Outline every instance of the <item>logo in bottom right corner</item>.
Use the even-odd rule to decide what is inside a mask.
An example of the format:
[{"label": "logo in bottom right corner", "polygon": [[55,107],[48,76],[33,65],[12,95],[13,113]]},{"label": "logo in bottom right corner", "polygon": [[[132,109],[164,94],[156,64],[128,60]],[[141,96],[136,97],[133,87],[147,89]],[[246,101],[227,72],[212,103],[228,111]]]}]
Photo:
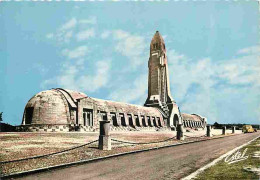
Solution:
[{"label": "logo in bottom right corner", "polygon": [[224,161],[229,164],[232,164],[240,161],[245,160],[250,156],[248,154],[246,157],[246,153],[248,148],[247,148],[241,153],[239,150],[237,151],[233,154],[227,156]]}]

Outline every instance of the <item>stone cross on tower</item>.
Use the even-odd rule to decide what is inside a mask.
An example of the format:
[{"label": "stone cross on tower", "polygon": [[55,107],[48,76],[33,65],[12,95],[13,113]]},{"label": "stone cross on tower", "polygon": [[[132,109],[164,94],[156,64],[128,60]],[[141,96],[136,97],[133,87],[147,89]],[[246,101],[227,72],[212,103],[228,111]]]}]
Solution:
[{"label": "stone cross on tower", "polygon": [[167,126],[176,126],[177,124],[181,124],[180,120],[181,120],[179,109],[171,95],[170,90],[169,76],[165,44],[163,38],[157,30],[151,42],[150,47],[150,55],[148,65],[149,69],[148,82],[148,96],[146,101],[144,105],[150,107],[154,107],[158,108],[163,115],[166,120],[167,118]]}]

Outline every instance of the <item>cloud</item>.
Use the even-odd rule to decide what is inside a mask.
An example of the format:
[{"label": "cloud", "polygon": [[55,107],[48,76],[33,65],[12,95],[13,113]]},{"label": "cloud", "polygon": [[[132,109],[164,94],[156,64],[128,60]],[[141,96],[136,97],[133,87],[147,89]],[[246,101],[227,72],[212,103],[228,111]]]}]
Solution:
[{"label": "cloud", "polygon": [[77,23],[77,19],[75,18],[73,18],[71,19],[60,27],[59,30],[63,31],[66,30],[70,29],[75,27]]},{"label": "cloud", "polygon": [[[49,79],[46,80],[41,83],[41,88],[46,88],[52,86],[58,86],[64,88],[80,91],[93,92],[99,90],[100,88],[105,86],[109,82],[111,65],[111,61],[106,59],[106,60],[97,61],[94,66],[93,68],[94,72],[92,76],[89,71],[84,71],[85,67],[82,67],[82,59],[78,59],[77,61],[81,61],[80,63],[76,63],[72,64],[68,62],[65,62],[61,67],[60,74],[56,77]],[[87,74],[82,74],[82,72],[87,72]]]},{"label": "cloud", "polygon": [[240,50],[239,49],[238,54],[251,54],[260,53],[260,46],[251,46],[253,47],[248,47]]},{"label": "cloud", "polygon": [[[111,67],[111,60],[104,60],[98,61],[93,65],[92,62],[88,62],[88,64],[94,67],[92,67],[90,71],[83,71],[89,66],[86,66],[86,55],[90,53],[89,47],[85,45],[81,45],[73,49],[69,48],[64,48],[61,52],[62,55],[69,59],[73,59],[73,61],[64,61],[60,67],[58,75],[55,77],[47,79],[41,83],[41,87],[44,88],[54,85],[76,90],[83,91],[91,92],[96,91],[102,87],[107,84],[110,76],[109,72]],[[78,20],[74,17],[59,27],[55,33],[50,33],[46,35],[46,38],[52,38],[56,40],[60,43],[66,43],[70,42],[70,40],[75,38],[78,41],[82,41],[90,38],[95,36],[94,28],[86,29],[77,33],[74,32],[78,29],[76,28],[82,29],[83,25],[93,25],[97,23],[97,18],[93,16],[85,19]],[[78,26],[82,24],[82,27]]]},{"label": "cloud", "polygon": [[95,65],[94,69],[96,69],[97,70],[94,75],[85,75],[78,78],[79,89],[81,89],[88,92],[93,92],[105,86],[109,81],[110,75],[111,61],[109,60],[101,60],[103,61],[98,61]]},{"label": "cloud", "polygon": [[84,24],[96,24],[97,22],[97,18],[94,16],[92,16],[87,19],[83,19],[79,20],[79,23]]},{"label": "cloud", "polygon": [[253,59],[257,59],[257,57],[251,56],[247,56],[249,57],[245,57],[231,60],[227,62],[223,63],[219,63],[218,66],[219,69],[217,70],[218,76],[219,78],[224,79],[230,84],[233,85],[251,85],[260,86],[260,80],[259,76],[260,72],[260,68],[259,66],[260,62]]},{"label": "cloud", "polygon": [[109,37],[110,34],[111,36],[111,32],[109,31],[104,31],[101,35],[101,39],[105,39]]},{"label": "cloud", "polygon": [[69,59],[73,59],[82,57],[86,55],[89,51],[88,47],[86,46],[80,46],[72,50],[66,49],[65,48],[62,52],[62,56],[63,55],[69,58]]},{"label": "cloud", "polygon": [[[210,58],[206,58],[198,60],[198,61],[190,59],[184,55],[178,54],[174,50],[170,50],[168,54],[169,70],[173,77],[178,77],[173,79],[173,83],[177,83],[179,78],[180,79],[179,83],[185,84],[198,83],[203,84],[205,83],[212,86],[221,81],[228,83],[230,85],[247,85],[251,83],[256,84],[254,85],[259,85],[258,75],[260,72],[258,54],[253,54],[249,56],[248,55],[231,59],[224,60],[213,62]],[[182,79],[190,83],[181,83]]]},{"label": "cloud", "polygon": [[39,63],[41,61],[37,61],[39,62],[32,64],[33,65],[29,68],[28,69],[26,72],[28,72],[32,70],[33,69],[35,69],[39,74],[44,75],[48,73],[49,71],[50,70],[41,63]]},{"label": "cloud", "polygon": [[41,88],[46,89],[44,88],[49,88],[54,86],[55,87],[61,87],[70,89],[77,90],[78,87],[76,82],[75,79],[77,74],[79,70],[77,66],[69,64],[70,63],[66,62],[61,65],[60,74],[56,77],[54,77],[50,79],[44,80],[41,84]]},{"label": "cloud", "polygon": [[[78,41],[82,41],[95,36],[95,32],[93,28],[87,30],[81,31],[75,34],[75,32],[77,29],[78,25],[91,24],[93,24],[92,25],[97,23],[96,21],[96,17],[91,16],[90,18],[78,20],[76,18],[72,18],[63,24],[57,29],[55,33],[50,33],[46,35],[46,38],[50,39],[54,39],[59,43],[69,43],[74,36],[75,36],[76,40]],[[82,27],[81,28],[82,30]]]},{"label": "cloud", "polygon": [[90,38],[95,36],[95,32],[93,28],[83,31],[79,32],[76,36],[76,38],[78,41],[82,41]]},{"label": "cloud", "polygon": [[114,34],[115,39],[120,40],[120,39],[124,39],[130,36],[130,33],[127,32],[122,30],[116,30],[115,29]]},{"label": "cloud", "polygon": [[55,36],[54,35],[53,33],[50,33],[46,35],[46,38],[51,39]]},{"label": "cloud", "polygon": [[74,89],[74,90],[78,89],[78,85],[75,79],[76,79],[76,76],[78,72],[78,70],[76,66],[72,66],[68,64],[64,64],[63,67],[62,74],[56,78],[56,82],[58,85],[58,86],[70,89]]},{"label": "cloud", "polygon": [[246,48],[239,50],[238,51],[238,55],[243,55],[233,59],[221,61],[221,62],[217,64],[217,68],[216,70],[218,74],[218,77],[226,80],[231,85],[248,85],[253,86],[260,87],[260,80],[259,76],[260,72],[260,46],[253,46],[251,47]]},{"label": "cloud", "polygon": [[72,38],[73,32],[71,31],[67,32],[64,34],[64,38],[66,42],[67,41]]},{"label": "cloud", "polygon": [[72,39],[73,33],[73,29],[76,27],[77,23],[77,19],[75,18],[73,18],[71,19],[62,25],[61,26],[57,31],[55,35],[56,39],[61,43],[65,42],[66,43],[70,42],[71,37]]},{"label": "cloud", "polygon": [[[260,83],[259,78],[260,70],[259,66],[258,51],[255,51],[256,47],[252,48],[251,47],[237,52],[250,52],[251,54],[246,54],[243,56],[238,56],[232,59],[213,61],[210,57],[197,60],[188,58],[187,56],[178,53],[174,50],[168,50],[168,58],[170,78],[172,94],[179,105],[182,112],[193,113],[197,113],[209,118],[209,122],[212,123],[216,121],[224,123],[229,123],[237,121],[244,122],[254,120],[254,112],[255,106],[259,107],[259,103],[253,101],[258,98],[257,93],[260,89]],[[237,116],[231,114],[238,113],[243,113],[243,115]],[[235,116],[238,119],[234,119]]]},{"label": "cloud", "polygon": [[108,95],[108,99],[116,100],[117,101],[129,103],[134,103],[142,105],[144,104],[145,100],[147,97],[147,74],[142,74],[138,76],[137,76],[134,81],[131,81],[131,83],[126,83],[122,84],[118,87],[116,91],[110,91],[112,92]]},{"label": "cloud", "polygon": [[113,36],[116,41],[115,51],[127,57],[130,61],[131,66],[134,67],[135,67],[142,64],[147,61],[147,57],[146,59],[144,53],[145,47],[146,47],[144,38],[142,36],[134,35],[122,30],[116,30],[113,32]]}]

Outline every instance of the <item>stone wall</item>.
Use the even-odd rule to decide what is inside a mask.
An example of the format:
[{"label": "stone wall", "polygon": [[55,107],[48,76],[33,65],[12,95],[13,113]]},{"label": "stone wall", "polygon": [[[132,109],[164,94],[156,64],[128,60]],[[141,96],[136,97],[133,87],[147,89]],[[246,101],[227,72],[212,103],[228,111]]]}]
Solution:
[{"label": "stone wall", "polygon": [[103,100],[92,98],[85,98],[80,100],[78,103],[78,121],[80,125],[86,124],[84,121],[84,110],[92,112],[93,127],[99,127],[99,120],[110,120],[112,127],[129,127],[133,128],[144,127],[164,127],[165,123],[163,118],[161,114],[156,108],[146,107],[115,102]]}]

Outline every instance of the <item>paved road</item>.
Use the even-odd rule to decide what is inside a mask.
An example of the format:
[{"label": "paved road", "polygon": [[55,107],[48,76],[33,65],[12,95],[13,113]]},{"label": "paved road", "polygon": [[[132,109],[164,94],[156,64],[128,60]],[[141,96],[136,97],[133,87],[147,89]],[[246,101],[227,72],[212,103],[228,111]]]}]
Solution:
[{"label": "paved road", "polygon": [[179,179],[193,172],[202,166],[207,164],[218,157],[232,149],[245,143],[260,135],[258,131],[257,133],[236,135],[223,138],[189,144],[145,152],[129,155],[114,158],[102,161],[86,164],[60,169],[40,173],[18,178],[19,179],[34,180],[45,179],[64,180],[68,179],[72,180],[95,179],[106,179],[121,180],[130,179],[128,180],[137,179],[143,180],[152,179]]}]

